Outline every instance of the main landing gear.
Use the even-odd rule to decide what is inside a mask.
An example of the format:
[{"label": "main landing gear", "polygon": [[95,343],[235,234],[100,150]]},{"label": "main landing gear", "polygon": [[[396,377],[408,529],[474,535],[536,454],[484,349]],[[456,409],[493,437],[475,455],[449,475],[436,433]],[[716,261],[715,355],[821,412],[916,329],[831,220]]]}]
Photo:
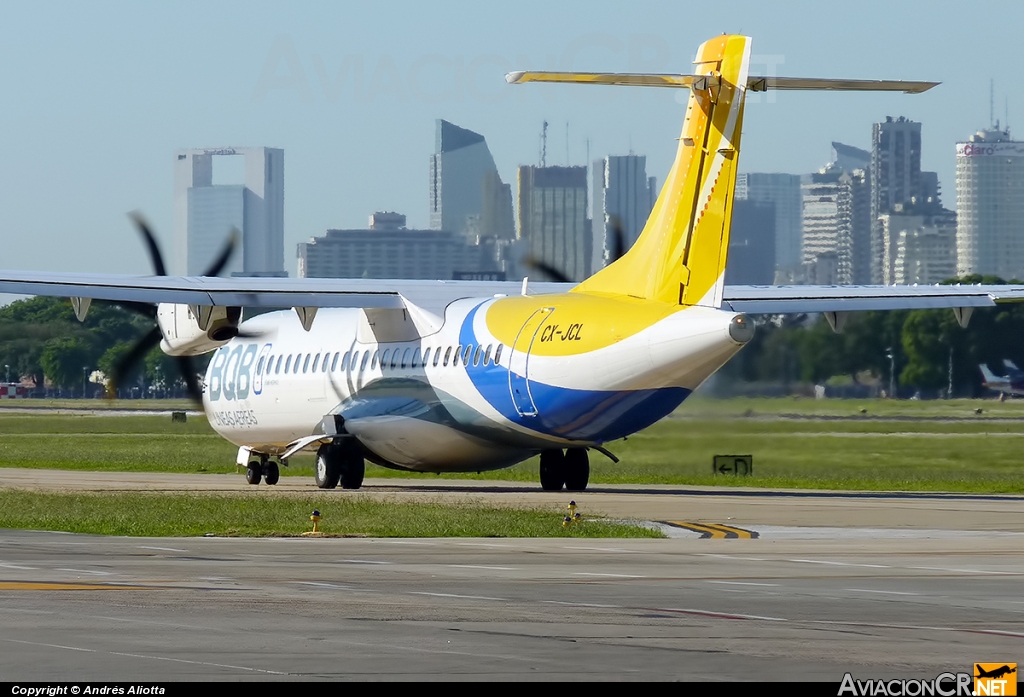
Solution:
[{"label": "main landing gear", "polygon": [[590,469],[588,452],[586,448],[570,448],[565,451],[559,450],[546,450],[541,452],[540,459],[540,478],[542,489],[546,491],[562,491],[563,485],[567,491],[582,491],[586,489],[589,479]]},{"label": "main landing gear", "polygon": [[262,478],[267,485],[274,485],[278,483],[280,476],[280,472],[278,463],[265,458],[250,460],[246,470],[246,481],[252,485],[258,485]]},{"label": "main landing gear", "polygon": [[315,466],[315,478],[317,486],[322,489],[332,489],[337,487],[340,482],[342,489],[359,489],[363,481],[365,469],[365,461],[357,443],[351,439],[340,439],[339,441],[322,445],[318,449]]}]

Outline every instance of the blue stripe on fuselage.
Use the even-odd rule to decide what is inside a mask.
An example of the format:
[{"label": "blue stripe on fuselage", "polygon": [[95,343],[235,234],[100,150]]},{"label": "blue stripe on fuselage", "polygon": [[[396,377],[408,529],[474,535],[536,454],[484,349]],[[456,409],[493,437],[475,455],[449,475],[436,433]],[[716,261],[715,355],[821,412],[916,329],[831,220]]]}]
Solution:
[{"label": "blue stripe on fuselage", "polygon": [[[516,408],[509,389],[509,370],[500,365],[474,366],[471,361],[465,369],[474,386],[487,402],[506,418],[519,425],[544,434],[568,439],[600,443],[622,438],[653,424],[678,407],[692,391],[679,387],[626,391],[605,391],[581,390],[548,385],[535,380],[529,380],[529,388],[538,413],[534,416],[522,416]],[[463,345],[481,345],[473,329],[474,318],[482,303],[470,311],[462,324],[459,341]]]}]

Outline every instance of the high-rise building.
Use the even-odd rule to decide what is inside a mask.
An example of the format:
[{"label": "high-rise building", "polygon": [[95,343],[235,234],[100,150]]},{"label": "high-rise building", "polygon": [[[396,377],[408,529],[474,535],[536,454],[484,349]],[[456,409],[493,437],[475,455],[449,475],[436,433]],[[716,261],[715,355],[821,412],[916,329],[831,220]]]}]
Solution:
[{"label": "high-rise building", "polygon": [[802,226],[803,204],[800,175],[779,173],[748,173],[737,175],[736,199],[772,204],[774,208],[774,259],[776,267],[774,282],[791,283],[800,278],[802,262]]},{"label": "high-rise building", "polygon": [[725,283],[731,285],[769,285],[774,282],[776,269],[775,256],[776,249],[775,230],[776,217],[775,204],[737,198],[733,206],[728,255],[725,277]]},{"label": "high-rise building", "polygon": [[[243,148],[184,149],[176,151],[174,185],[176,266],[190,276],[203,273],[222,248],[232,227],[241,231],[240,247],[223,273],[232,275],[285,276],[283,247],[284,229],[284,173],[282,148]],[[213,184],[214,158],[244,157],[244,184]]]},{"label": "high-rise building", "polygon": [[552,167],[520,166],[518,172],[518,235],[530,256],[558,268],[572,280],[582,281],[592,273],[593,236],[590,221],[587,215],[587,170],[586,166],[570,167]]},{"label": "high-rise building", "polygon": [[886,121],[873,124],[870,177],[871,193],[871,217],[872,225],[871,242],[872,264],[872,282],[881,283],[884,275],[883,259],[886,242],[882,238],[882,226],[878,216],[893,212],[897,204],[906,205],[921,197],[921,124],[902,117],[886,117]]},{"label": "high-rise building", "polygon": [[956,159],[958,227],[957,232],[958,275],[991,274],[1006,279],[1024,279],[1024,142],[1012,141],[1008,130],[999,130],[998,125],[994,129],[980,131],[967,142],[956,143]]},{"label": "high-rise building", "polygon": [[591,272],[595,272],[612,261],[616,243],[612,226],[613,219],[617,219],[622,231],[625,249],[629,249],[643,230],[658,194],[655,177],[648,177],[646,173],[646,157],[641,155],[609,156],[593,162],[593,228],[594,236],[591,265]]},{"label": "high-rise building", "polygon": [[463,234],[445,230],[415,230],[406,228],[406,215],[390,212],[378,212],[371,215],[368,229],[327,230],[326,234],[298,245],[298,277],[431,279],[476,278],[504,280],[504,275],[496,266],[492,250],[486,246],[470,243]]},{"label": "high-rise building", "polygon": [[841,274],[845,283],[862,285],[871,283],[871,251],[870,180],[866,169],[859,168],[851,170],[846,170],[840,178],[840,188],[838,202],[838,218],[840,246],[847,250],[842,253],[849,261],[849,271]]},{"label": "high-rise building", "polygon": [[484,136],[441,119],[436,122],[435,151],[431,156],[429,196],[430,200],[429,224],[431,229],[451,231],[471,237],[492,237],[510,241],[515,235],[511,186],[502,182]]},{"label": "high-rise building", "polygon": [[882,214],[880,218],[885,246],[883,257],[883,284],[935,284],[953,278],[957,270],[957,252],[956,248],[957,214],[933,203],[925,203],[905,208],[897,203],[895,212]]},{"label": "high-rise building", "polygon": [[803,185],[803,224],[802,259],[805,281],[818,284],[827,284],[843,282],[844,272],[848,274],[850,267],[850,250],[841,234],[842,226],[839,203],[843,186],[841,180],[845,173],[834,162],[819,171],[808,176]]}]

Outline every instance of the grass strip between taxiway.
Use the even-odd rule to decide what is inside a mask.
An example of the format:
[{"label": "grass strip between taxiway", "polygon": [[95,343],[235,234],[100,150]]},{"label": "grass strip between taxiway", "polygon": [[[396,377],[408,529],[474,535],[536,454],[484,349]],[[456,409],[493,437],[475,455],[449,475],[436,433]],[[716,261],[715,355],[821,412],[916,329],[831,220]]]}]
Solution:
[{"label": "grass strip between taxiway", "polygon": [[127,536],[293,536],[312,530],[310,515],[315,508],[321,512],[320,531],[327,535],[382,537],[576,537],[601,538],[664,537],[660,532],[638,526],[589,518],[563,527],[564,508],[554,506],[549,510],[525,509],[467,504],[411,503],[343,497],[336,493],[284,498],[242,495],[134,493],[86,494],[40,493],[8,490],[0,492],[0,528],[30,529]]},{"label": "grass strip between taxiway", "polygon": [[[674,415],[625,440],[607,444],[622,460],[617,464],[591,452],[592,484],[665,484],[892,491],[941,491],[971,493],[1024,493],[1024,472],[1020,454],[1024,449],[1024,400],[1003,403],[978,400],[927,402],[904,400],[695,399],[684,404]],[[169,416],[130,416],[6,413],[0,407],[0,466],[75,470],[192,473],[234,473],[236,448],[214,432],[203,416],[190,416],[187,423],[174,423]],[[461,479],[537,482],[538,463],[535,458],[512,468],[490,472],[449,475]],[[711,462],[714,454],[753,454],[754,476],[712,475]],[[312,478],[313,454],[301,453],[280,473]],[[371,466],[367,467],[367,477],[430,477]]]}]

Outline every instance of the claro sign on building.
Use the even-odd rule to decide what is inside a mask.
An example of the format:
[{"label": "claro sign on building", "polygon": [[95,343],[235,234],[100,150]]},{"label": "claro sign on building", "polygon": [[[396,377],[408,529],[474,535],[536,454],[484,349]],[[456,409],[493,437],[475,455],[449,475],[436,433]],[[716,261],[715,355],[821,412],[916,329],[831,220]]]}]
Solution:
[{"label": "claro sign on building", "polygon": [[990,156],[1013,157],[1020,157],[1024,156],[1024,142],[995,142],[991,143],[979,142],[956,143],[956,155],[959,157],[986,157]]}]

